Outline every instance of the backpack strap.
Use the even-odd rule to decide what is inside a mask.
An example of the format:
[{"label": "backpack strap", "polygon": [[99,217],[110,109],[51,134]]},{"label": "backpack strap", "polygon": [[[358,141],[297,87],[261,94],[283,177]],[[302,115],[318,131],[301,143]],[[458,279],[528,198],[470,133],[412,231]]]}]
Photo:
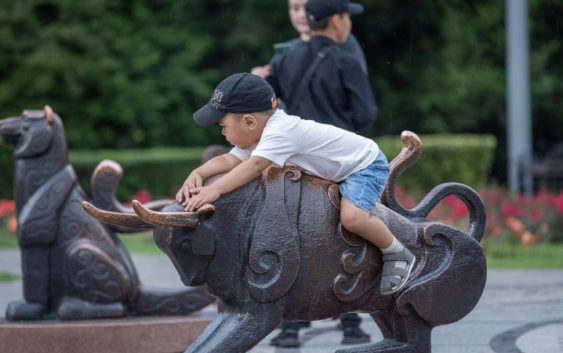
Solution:
[{"label": "backpack strap", "polygon": [[336,45],[331,45],[324,48],[318,52],[313,61],[307,70],[300,82],[297,89],[295,90],[291,100],[288,104],[288,109],[290,114],[294,114],[299,106],[301,102],[308,85],[314,73],[319,65],[322,61],[327,55]]}]

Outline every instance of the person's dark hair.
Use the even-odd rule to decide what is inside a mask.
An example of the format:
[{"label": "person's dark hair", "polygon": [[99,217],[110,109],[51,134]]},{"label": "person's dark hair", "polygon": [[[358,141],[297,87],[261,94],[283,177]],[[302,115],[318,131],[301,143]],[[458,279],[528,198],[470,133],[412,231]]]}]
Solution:
[{"label": "person's dark hair", "polygon": [[327,28],[330,21],[330,17],[325,18],[320,20],[313,20],[308,16],[307,15],[307,20],[309,27],[312,31],[323,30]]},{"label": "person's dark hair", "polygon": [[222,155],[229,152],[229,151],[225,146],[221,145],[210,145],[205,148],[205,149],[202,154],[201,158],[200,165],[205,163],[211,159],[217,156]]}]

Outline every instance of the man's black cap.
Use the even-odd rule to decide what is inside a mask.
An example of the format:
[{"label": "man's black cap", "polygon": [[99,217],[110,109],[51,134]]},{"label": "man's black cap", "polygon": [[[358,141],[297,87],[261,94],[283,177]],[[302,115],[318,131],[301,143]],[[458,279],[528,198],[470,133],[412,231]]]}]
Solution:
[{"label": "man's black cap", "polygon": [[364,9],[362,5],[355,3],[351,3],[347,0],[308,0],[306,4],[307,17],[311,20],[316,21],[322,20],[335,14],[349,13],[350,14],[357,14],[362,13]]},{"label": "man's black cap", "polygon": [[266,111],[276,107],[276,101],[275,94],[271,86],[262,77],[247,73],[239,73],[230,76],[223,80],[216,88],[207,104],[194,113],[193,117],[196,123],[201,126],[206,127],[210,126],[216,123],[227,113],[250,113]]}]

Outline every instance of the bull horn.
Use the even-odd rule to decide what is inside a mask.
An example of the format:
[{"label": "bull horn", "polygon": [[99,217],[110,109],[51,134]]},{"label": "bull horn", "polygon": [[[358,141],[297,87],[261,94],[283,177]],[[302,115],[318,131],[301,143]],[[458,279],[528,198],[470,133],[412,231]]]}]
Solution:
[{"label": "bull horn", "polygon": [[49,105],[45,105],[44,108],[45,117],[46,117],[48,124],[52,124],[54,121],[54,113],[52,109]]},{"label": "bull horn", "polygon": [[115,225],[137,228],[152,228],[152,225],[149,224],[140,219],[136,214],[130,213],[126,213],[114,212],[102,210],[96,207],[87,201],[83,201],[82,205],[86,212],[90,214],[93,217],[103,222]]},{"label": "bull horn", "polygon": [[204,205],[196,212],[159,212],[153,211],[143,206],[140,202],[133,200],[133,208],[139,217],[146,222],[156,225],[183,227],[195,227],[199,222],[201,216],[207,218],[211,216],[214,213],[215,209],[212,205]]}]

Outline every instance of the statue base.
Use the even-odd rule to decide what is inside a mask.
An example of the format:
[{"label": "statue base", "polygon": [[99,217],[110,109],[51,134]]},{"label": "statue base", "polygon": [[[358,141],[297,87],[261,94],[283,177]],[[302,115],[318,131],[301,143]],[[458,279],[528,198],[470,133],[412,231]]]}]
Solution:
[{"label": "statue base", "polygon": [[10,322],[0,319],[0,352],[20,353],[48,353],[52,352],[63,353],[69,352],[94,353],[102,352],[107,353],[173,353],[185,351],[211,321],[209,318],[167,316],[165,317],[142,317],[77,321],[42,321]]}]

